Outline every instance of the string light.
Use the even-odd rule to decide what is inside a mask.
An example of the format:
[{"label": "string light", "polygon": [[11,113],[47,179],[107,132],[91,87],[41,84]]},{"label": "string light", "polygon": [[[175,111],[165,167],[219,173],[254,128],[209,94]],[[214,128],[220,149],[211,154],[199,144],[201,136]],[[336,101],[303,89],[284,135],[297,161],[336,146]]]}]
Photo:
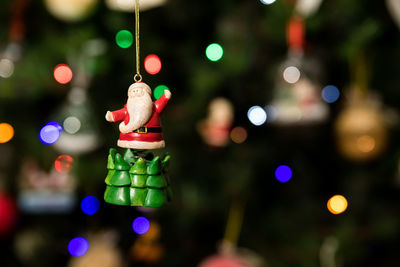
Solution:
[{"label": "string light", "polygon": [[206,54],[207,58],[211,61],[217,61],[221,59],[223,55],[223,50],[222,46],[216,43],[211,43],[206,49]]},{"label": "string light", "polygon": [[257,126],[264,124],[267,119],[267,115],[265,110],[259,106],[252,106],[248,111],[247,116],[251,123]]},{"label": "string light", "polygon": [[125,49],[130,47],[133,43],[133,36],[131,32],[127,30],[120,30],[116,35],[116,42],[118,46]]},{"label": "string light", "polygon": [[144,61],[144,65],[145,69],[149,74],[154,75],[160,72],[161,68],[162,68],[162,64],[160,59],[157,55],[151,54],[146,57]]},{"label": "string light", "polygon": [[133,227],[134,232],[140,235],[142,235],[146,233],[150,228],[150,223],[148,219],[144,217],[138,217],[136,218],[135,218],[132,224],[132,229]]},{"label": "string light", "polygon": [[269,5],[275,2],[277,0],[260,0],[261,2],[262,3],[266,5]]},{"label": "string light", "polygon": [[248,136],[247,130],[243,127],[239,126],[234,128],[233,128],[230,134],[232,141],[238,144],[244,143]]},{"label": "string light", "polygon": [[329,199],[327,203],[327,207],[328,209],[331,213],[336,215],[342,213],[346,210],[348,206],[348,202],[346,198],[344,196],[340,195],[335,195]]},{"label": "string light", "polygon": [[72,169],[73,163],[73,159],[71,156],[67,155],[59,155],[55,161],[55,168],[58,172],[63,173],[67,173]]},{"label": "string light", "polygon": [[100,200],[93,196],[86,196],[81,202],[81,208],[83,212],[87,215],[94,215],[99,210],[100,206]]},{"label": "string light", "polygon": [[68,249],[69,253],[73,256],[78,257],[85,255],[89,248],[89,243],[85,238],[81,237],[76,237],[71,240],[68,245]]},{"label": "string light", "polygon": [[1,59],[0,62],[0,77],[5,78],[9,78],[14,72],[14,64],[11,60],[7,59]]},{"label": "string light", "polygon": [[60,136],[60,132],[62,129],[61,125],[55,122],[51,122],[42,127],[39,133],[39,137],[40,141],[46,145],[49,145],[54,143],[58,140]]},{"label": "string light", "polygon": [[160,85],[158,86],[154,89],[153,94],[155,98],[155,99],[159,99],[164,93],[164,90],[169,90],[169,88],[165,85]]},{"label": "string light", "polygon": [[53,74],[56,81],[61,84],[65,84],[69,83],[72,79],[73,77],[73,73],[71,69],[68,65],[64,64],[58,64],[54,69],[54,70]]},{"label": "string light", "polygon": [[277,167],[275,171],[275,176],[278,181],[284,183],[288,182],[292,177],[292,171],[290,167],[286,165],[281,165]]},{"label": "string light", "polygon": [[71,134],[74,134],[79,131],[81,127],[81,123],[79,119],[75,117],[71,116],[69,117],[68,117],[64,120],[63,124],[65,131]]},{"label": "string light", "polygon": [[13,138],[14,134],[14,129],[10,124],[6,123],[0,123],[0,143],[6,143],[10,141]]},{"label": "string light", "polygon": [[299,70],[298,68],[293,66],[290,66],[286,68],[283,73],[283,77],[286,82],[293,84],[297,82],[300,78],[301,75]]},{"label": "string light", "polygon": [[329,103],[333,103],[338,100],[339,96],[340,96],[340,92],[339,92],[338,88],[332,85],[327,85],[329,86],[324,87],[321,93],[322,98],[325,102]]}]

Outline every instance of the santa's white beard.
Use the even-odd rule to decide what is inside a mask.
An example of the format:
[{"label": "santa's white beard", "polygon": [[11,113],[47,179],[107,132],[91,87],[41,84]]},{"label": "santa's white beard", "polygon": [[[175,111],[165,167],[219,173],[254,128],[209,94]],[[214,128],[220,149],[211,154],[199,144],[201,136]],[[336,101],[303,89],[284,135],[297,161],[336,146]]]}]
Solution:
[{"label": "santa's white beard", "polygon": [[120,123],[119,128],[121,133],[128,133],[133,131],[145,125],[148,121],[152,115],[153,103],[150,95],[144,92],[144,95],[140,97],[129,97],[127,103],[127,109],[129,116],[129,122],[125,126],[125,122]]}]

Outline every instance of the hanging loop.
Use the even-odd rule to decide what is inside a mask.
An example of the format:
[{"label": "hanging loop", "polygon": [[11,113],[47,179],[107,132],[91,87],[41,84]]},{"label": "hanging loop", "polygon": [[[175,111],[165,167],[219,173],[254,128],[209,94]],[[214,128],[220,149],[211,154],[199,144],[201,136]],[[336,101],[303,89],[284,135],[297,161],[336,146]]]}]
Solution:
[{"label": "hanging loop", "polygon": [[139,74],[135,74],[134,79],[135,82],[141,82],[142,80],[142,76]]}]

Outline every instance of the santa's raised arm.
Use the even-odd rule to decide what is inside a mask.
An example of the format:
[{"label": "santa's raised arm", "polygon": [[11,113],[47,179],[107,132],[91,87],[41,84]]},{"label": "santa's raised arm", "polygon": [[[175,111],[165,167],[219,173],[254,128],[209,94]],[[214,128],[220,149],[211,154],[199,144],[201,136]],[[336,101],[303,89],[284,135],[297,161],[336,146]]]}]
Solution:
[{"label": "santa's raised arm", "polygon": [[128,90],[128,100],[126,105],[122,109],[114,111],[107,111],[105,118],[110,122],[121,122],[119,126],[120,133],[120,137],[118,141],[118,146],[125,148],[137,149],[141,150],[148,149],[154,149],[163,148],[165,145],[162,134],[160,115],[171,97],[171,93],[169,90],[165,90],[163,95],[153,103],[151,98],[152,92],[150,87],[146,84],[142,82],[138,82],[131,85]]}]

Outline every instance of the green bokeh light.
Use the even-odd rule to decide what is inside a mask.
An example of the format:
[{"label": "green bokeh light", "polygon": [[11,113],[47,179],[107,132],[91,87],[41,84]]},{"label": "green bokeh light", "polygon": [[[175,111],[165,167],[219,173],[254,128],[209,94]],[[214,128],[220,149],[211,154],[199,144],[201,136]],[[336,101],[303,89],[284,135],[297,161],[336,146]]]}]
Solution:
[{"label": "green bokeh light", "polygon": [[116,35],[116,41],[117,45],[121,47],[122,48],[128,48],[132,45],[133,41],[133,36],[131,32],[127,30],[120,30]]},{"label": "green bokeh light", "polygon": [[154,89],[153,94],[155,98],[155,99],[159,99],[164,93],[164,90],[169,90],[169,88],[165,85],[160,85],[158,86]]},{"label": "green bokeh light", "polygon": [[206,55],[209,60],[213,61],[217,61],[221,59],[223,55],[223,50],[222,46],[216,43],[213,43],[208,46],[206,50]]}]

